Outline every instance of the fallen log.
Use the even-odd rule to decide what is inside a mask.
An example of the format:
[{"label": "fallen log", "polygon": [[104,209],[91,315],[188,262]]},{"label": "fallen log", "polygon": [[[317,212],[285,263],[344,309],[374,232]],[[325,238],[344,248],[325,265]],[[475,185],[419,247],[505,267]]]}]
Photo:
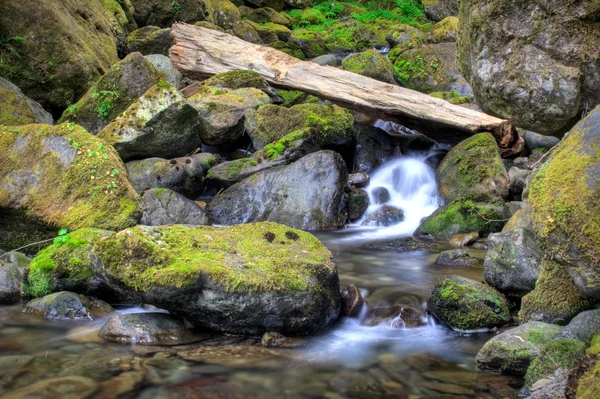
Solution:
[{"label": "fallen log", "polygon": [[190,78],[201,79],[223,72],[246,69],[256,71],[275,87],[297,89],[331,101],[339,105],[399,122],[436,138],[463,138],[481,132],[490,132],[494,135],[503,156],[510,156],[522,151],[523,142],[510,122],[402,87],[386,83],[336,68],[300,60],[275,49],[250,43],[226,33],[182,23],[172,25],[171,34],[175,41],[168,54],[175,68]]}]

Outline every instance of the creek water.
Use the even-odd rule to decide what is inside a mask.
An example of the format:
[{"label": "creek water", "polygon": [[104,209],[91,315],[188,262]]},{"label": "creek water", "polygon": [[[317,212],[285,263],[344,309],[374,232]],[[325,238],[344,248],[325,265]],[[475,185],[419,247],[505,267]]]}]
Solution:
[{"label": "creek water", "polygon": [[[40,321],[22,313],[22,305],[0,308],[0,394],[29,385],[45,378],[84,376],[97,381],[100,387],[94,397],[114,397],[122,390],[124,398],[428,398],[483,398],[488,399],[515,398],[522,383],[520,378],[477,371],[474,359],[478,350],[495,333],[461,334],[438,324],[431,318],[424,316],[424,325],[414,328],[392,327],[389,321],[373,326],[362,325],[360,319],[343,318],[328,330],[310,338],[291,338],[283,348],[263,348],[259,339],[230,336],[211,336],[196,344],[172,347],[132,346],[105,342],[96,336],[105,319],[88,322],[75,321]],[[405,251],[403,247],[373,245],[373,241],[385,241],[410,236],[422,218],[434,211],[438,205],[434,173],[426,162],[427,154],[390,161],[373,174],[368,191],[372,197],[375,187],[386,187],[392,196],[389,203],[404,210],[406,219],[400,224],[384,228],[363,228],[355,226],[335,232],[316,234],[331,251],[337,262],[341,285],[354,284],[361,290],[370,308],[398,305],[424,310],[427,297],[438,279],[445,274],[455,274],[483,281],[483,250],[468,250],[479,262],[475,267],[452,269],[434,266],[434,260],[445,247],[439,243],[433,248]],[[207,348],[204,358],[186,360],[182,352],[199,347]],[[145,308],[129,308],[118,312],[141,312]],[[379,205],[372,205],[366,213],[374,213]]]}]

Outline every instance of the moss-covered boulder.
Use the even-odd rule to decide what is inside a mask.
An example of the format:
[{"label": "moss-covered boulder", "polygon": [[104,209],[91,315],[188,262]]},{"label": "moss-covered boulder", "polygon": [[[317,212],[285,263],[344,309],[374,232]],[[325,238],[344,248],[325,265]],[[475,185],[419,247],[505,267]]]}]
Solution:
[{"label": "moss-covered boulder", "polygon": [[269,43],[269,46],[301,60],[305,60],[306,58],[305,54],[299,46],[293,43],[289,42],[277,41]]},{"label": "moss-covered boulder", "polygon": [[72,124],[64,124],[56,126],[31,124],[15,127],[0,126],[0,180],[0,208],[18,208],[50,225],[74,229],[85,227],[95,227],[113,230],[120,230],[137,224],[141,216],[141,211],[138,197],[128,179],[126,169],[114,149],[79,126]]},{"label": "moss-covered boulder", "polygon": [[264,43],[269,44],[274,42],[279,41],[287,42],[290,36],[292,31],[286,26],[270,22],[262,23],[257,23],[252,21],[248,21],[249,24],[253,26]]},{"label": "moss-covered boulder", "polygon": [[476,356],[476,361],[479,368],[484,370],[488,370],[511,374],[525,375],[527,369],[533,360],[540,354],[540,350],[552,341],[559,336],[561,328],[555,325],[538,322],[529,322],[517,327],[505,331],[489,340],[481,349]]},{"label": "moss-covered boulder", "polygon": [[598,172],[600,167],[600,107],[597,107],[583,120],[576,125],[554,151],[550,160],[543,165],[531,184],[529,196],[532,208],[533,227],[539,238],[542,247],[552,255],[554,260],[564,266],[580,290],[587,295],[600,300],[600,176]]},{"label": "moss-covered boulder", "polygon": [[172,190],[189,198],[194,199],[201,194],[204,174],[204,170],[200,162],[195,157],[183,157],[171,159],[164,159],[155,157],[136,161],[131,161],[126,164],[132,185],[137,192],[141,194],[147,189],[156,188],[160,188]]},{"label": "moss-covered boulder", "polygon": [[327,53],[326,48],[326,43],[319,33],[314,32],[303,29],[294,29],[289,39],[289,43],[298,46],[307,58],[313,58]]},{"label": "moss-covered boulder", "polygon": [[600,28],[594,21],[598,21],[598,4],[593,0],[583,0],[576,3],[557,3],[551,0],[542,0],[535,3],[524,1],[469,0],[460,2],[460,24],[458,45],[460,69],[473,88],[478,104],[483,111],[510,120],[515,125],[543,134],[563,133],[571,122],[585,111],[600,103],[600,93],[597,89],[599,82],[600,57],[597,44],[600,40]]},{"label": "moss-covered boulder", "polygon": [[531,320],[563,325],[567,324],[570,320],[580,312],[594,307],[594,301],[585,297],[575,284],[564,266],[552,260],[545,258],[542,263],[540,274],[535,286],[535,289],[523,298],[519,315],[521,322],[525,322]]},{"label": "moss-covered boulder", "polygon": [[206,20],[225,29],[232,29],[236,23],[241,22],[241,15],[237,7],[230,0],[204,0],[207,15]]},{"label": "moss-covered boulder", "polygon": [[236,22],[231,29],[234,35],[243,40],[251,43],[260,44],[265,44],[254,27],[250,22],[251,21],[243,20],[242,21]]},{"label": "moss-covered boulder", "polygon": [[345,208],[344,187],[347,181],[346,165],[340,155],[331,151],[320,151],[308,155],[289,165],[277,167],[257,173],[225,190],[215,197],[208,207],[209,217],[213,223],[228,225],[268,220],[285,224],[292,227],[310,230],[330,230],[340,227],[346,220]]},{"label": "moss-covered boulder", "polygon": [[165,28],[171,26],[175,21],[189,22],[187,23],[205,20],[208,7],[205,0],[130,0],[135,10],[134,17],[139,27],[151,25]]},{"label": "moss-covered boulder", "polygon": [[10,82],[0,77],[0,125],[23,125],[35,123],[46,124],[53,124],[53,120],[52,115],[45,111],[41,105],[23,94],[19,88]]},{"label": "moss-covered boulder", "polygon": [[351,113],[345,109],[337,106],[330,106],[315,104],[300,104],[289,108],[273,105],[266,105],[254,110],[246,111],[245,129],[251,138],[256,149],[262,149],[268,144],[274,142],[295,131],[309,128],[313,130],[315,135],[324,143],[333,144],[341,144],[351,142],[354,119]]},{"label": "moss-covered boulder", "polygon": [[362,75],[391,84],[395,84],[394,67],[392,63],[385,57],[375,50],[368,50],[364,52],[351,55],[346,58],[342,61],[342,69]]},{"label": "moss-covered boulder", "polygon": [[163,80],[148,90],[118,117],[103,129],[97,135],[116,148],[123,161],[151,157],[162,157],[166,158],[180,156],[190,153],[201,145],[199,129],[198,113],[175,88]]},{"label": "moss-covered boulder", "polygon": [[246,18],[254,22],[259,23],[267,23],[269,22],[285,26],[291,29],[292,25],[292,21],[285,13],[279,12],[271,8],[267,7],[257,8],[255,9],[243,6],[238,7],[243,18]]},{"label": "moss-covered boulder", "polygon": [[440,194],[448,203],[458,199],[469,199],[486,202],[507,199],[509,192],[509,177],[501,158],[497,144],[493,136],[489,133],[479,133],[459,143],[446,155],[436,171]]},{"label": "moss-covered boulder", "polygon": [[85,127],[90,133],[95,134],[99,132],[124,111],[143,94],[160,80],[159,74],[150,62],[140,53],[132,53],[115,65],[91,86],[85,95],[76,103],[68,107],[63,113],[58,123],[73,122]]},{"label": "moss-covered boulder", "polygon": [[145,27],[135,30],[127,37],[126,42],[128,49],[132,52],[138,52],[144,55],[158,54],[167,55],[170,47],[173,45],[170,35],[170,28],[161,29],[161,28],[154,26],[145,26]]},{"label": "moss-covered boulder", "polygon": [[512,320],[505,297],[493,288],[473,280],[454,275],[450,275],[441,278],[436,284],[427,301],[428,310],[438,319],[454,329],[462,331],[471,331],[491,328],[503,325]]},{"label": "moss-covered boulder", "polygon": [[440,21],[447,17],[452,16],[457,16],[459,11],[459,0],[422,0],[423,7],[426,14],[429,18],[435,21]]},{"label": "moss-covered boulder", "polygon": [[572,368],[578,360],[584,356],[585,352],[585,343],[577,340],[569,339],[558,339],[544,346],[540,352],[540,355],[532,361],[526,373],[525,380],[525,387],[531,388],[536,381],[554,374],[559,369],[563,369],[568,370]]},{"label": "moss-covered boulder", "polygon": [[448,239],[454,235],[474,232],[478,232],[480,236],[487,236],[488,234],[501,231],[504,224],[503,219],[502,207],[498,205],[476,202],[470,200],[464,201],[457,200],[447,205],[439,208],[424,220],[414,234],[418,236],[426,235],[438,238]]},{"label": "moss-covered boulder", "polygon": [[251,70],[238,70],[234,71],[224,72],[213,76],[203,82],[203,86],[234,89],[245,88],[267,89],[269,86],[265,78],[256,72]]},{"label": "moss-covered boulder", "polygon": [[445,18],[433,26],[429,34],[429,40],[434,43],[449,42],[454,42],[457,40],[458,32],[458,28],[459,22],[458,17],[450,16]]},{"label": "moss-covered boulder", "polygon": [[270,97],[261,90],[254,88],[243,88],[233,89],[205,86],[201,91],[188,98],[188,102],[198,111],[200,127],[200,137],[203,143],[213,146],[229,146],[236,142],[244,134],[244,117],[247,110],[254,109],[272,102]]},{"label": "moss-covered boulder", "polygon": [[144,191],[142,198],[141,205],[143,212],[141,220],[141,224],[149,226],[156,226],[178,224],[201,225],[206,225],[210,224],[204,210],[198,204],[178,193],[168,189],[162,188],[157,188]]},{"label": "moss-covered boulder", "polygon": [[27,268],[28,280],[24,287],[28,293],[37,296],[59,290],[67,286],[108,299],[127,298],[160,307],[197,325],[229,333],[258,335],[268,331],[276,331],[288,335],[301,335],[321,330],[337,319],[340,309],[340,289],[336,267],[330,252],[311,234],[274,223],[257,223],[226,228],[198,227],[176,225],[159,227],[139,226],[116,233],[86,228],[69,234],[68,241],[61,246],[54,245],[41,252]]},{"label": "moss-covered boulder", "polygon": [[[0,3],[0,26],[2,26],[2,55],[0,59],[0,76],[18,86],[26,95],[39,102],[48,111],[57,116],[68,106],[76,102],[88,89],[88,82],[96,79],[110,68],[118,60],[117,47],[117,33],[119,25],[112,12],[107,12],[104,0],[89,0],[83,7],[79,1],[47,0],[38,2],[34,5],[30,2],[14,0],[5,0]],[[111,6],[122,7],[115,0]]]}]

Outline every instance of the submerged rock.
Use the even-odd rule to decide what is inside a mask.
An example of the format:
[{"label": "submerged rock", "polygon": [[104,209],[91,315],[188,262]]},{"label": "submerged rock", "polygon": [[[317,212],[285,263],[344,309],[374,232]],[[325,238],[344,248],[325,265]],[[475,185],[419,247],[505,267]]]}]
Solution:
[{"label": "submerged rock", "polygon": [[163,189],[159,188],[145,191],[142,197],[141,205],[143,212],[140,224],[154,226],[177,224],[206,225],[210,224],[206,213],[193,201],[186,198],[182,195],[168,189]]},{"label": "submerged rock", "polygon": [[109,341],[125,344],[144,345],[181,345],[196,342],[203,339],[207,339],[205,335],[198,335],[185,326],[184,322],[166,313],[139,313],[137,314],[121,314],[110,317],[106,323],[102,326],[98,334],[102,338]]},{"label": "submerged rock", "polygon": [[262,346],[267,347],[278,347],[284,344],[286,340],[286,337],[281,334],[277,332],[266,332],[262,337],[261,342]]},{"label": "submerged rock", "polygon": [[38,299],[33,300],[27,304],[24,311],[27,313],[49,319],[73,319],[78,320],[82,319],[89,320],[93,320],[111,313],[114,309],[109,305],[103,301],[70,292],[63,291],[50,294]]},{"label": "submerged rock", "polygon": [[190,198],[194,198],[201,193],[204,174],[202,166],[194,156],[171,159],[153,158],[149,158],[137,161],[130,161],[126,165],[132,184],[136,191],[141,194],[146,190],[152,188],[163,188],[171,190]]},{"label": "submerged rock", "polygon": [[337,271],[330,252],[311,234],[273,223],[258,223],[222,228],[174,225],[158,227],[139,226],[114,233],[91,229],[83,229],[72,233],[69,241],[60,247],[54,245],[39,253],[29,266],[25,291],[34,296],[71,287],[82,293],[93,294],[108,300],[124,300],[152,304],[189,321],[195,325],[229,333],[255,335],[270,331],[280,332],[286,335],[303,335],[321,330],[337,319],[340,309],[340,295]]},{"label": "submerged rock", "polygon": [[39,103],[24,95],[18,87],[7,80],[0,77],[0,125],[23,125],[35,123],[44,124],[53,124],[53,120],[52,115],[45,111]]},{"label": "submerged rock", "polygon": [[506,299],[495,289],[479,282],[458,276],[450,275],[440,279],[429,296],[427,303],[429,311],[437,318],[445,323],[451,328],[463,331],[468,331],[484,329],[500,326],[510,321],[511,317]]},{"label": "submerged rock", "polygon": [[443,251],[437,258],[434,263],[435,265],[447,267],[469,267],[477,265],[478,261],[476,258],[471,257],[467,251],[463,249],[452,249],[454,250]]},{"label": "submerged rock", "polygon": [[425,324],[423,313],[413,308],[406,306],[396,305],[389,307],[376,307],[368,311],[362,324],[369,326],[375,326],[384,323],[389,327],[398,328],[412,328],[421,326]]},{"label": "submerged rock", "polygon": [[3,399],[20,399],[25,398],[48,399],[60,398],[67,399],[83,399],[88,398],[94,394],[98,389],[98,385],[93,379],[79,376],[68,376],[41,380],[30,385],[10,392],[3,395]]}]

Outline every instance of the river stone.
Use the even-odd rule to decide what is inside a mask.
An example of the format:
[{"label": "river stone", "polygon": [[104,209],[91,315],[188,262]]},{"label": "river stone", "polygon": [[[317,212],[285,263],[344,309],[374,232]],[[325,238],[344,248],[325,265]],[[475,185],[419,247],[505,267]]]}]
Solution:
[{"label": "river stone", "polygon": [[146,190],[152,188],[163,188],[171,190],[192,199],[198,196],[201,192],[204,172],[201,164],[193,156],[172,159],[152,158],[136,161],[130,161],[126,165],[133,186],[137,192],[141,194]]},{"label": "river stone", "polygon": [[525,130],[522,134],[525,141],[526,148],[531,152],[537,149],[542,149],[549,150],[560,142],[560,139],[557,137],[544,135],[537,133],[531,131]]},{"label": "river stone", "polygon": [[224,29],[231,29],[235,27],[235,25],[241,21],[241,15],[237,7],[230,0],[204,0],[206,7],[206,20]]},{"label": "river stone", "polygon": [[162,29],[155,26],[146,26],[132,32],[127,38],[126,42],[128,47],[131,52],[138,52],[146,56],[153,54],[167,56],[169,49],[173,44],[173,41],[170,35],[171,33],[171,28]]},{"label": "river stone", "polygon": [[459,9],[459,0],[422,0],[424,10],[428,18],[435,21],[440,21],[447,17],[452,16],[457,16]]},{"label": "river stone", "polygon": [[290,165],[278,167],[257,173],[245,180],[232,186],[214,198],[208,207],[209,218],[213,223],[228,225],[260,221],[270,221],[284,223],[291,227],[309,230],[327,230],[337,228],[345,222],[346,217],[345,213],[344,188],[347,179],[346,166],[340,155],[331,151],[320,151],[304,157]]},{"label": "river stone", "polygon": [[23,125],[35,123],[46,124],[53,124],[54,121],[51,114],[45,111],[39,103],[24,95],[18,87],[7,80],[0,77],[0,125]]},{"label": "river stone", "polygon": [[340,290],[336,266],[329,251],[311,234],[274,223],[266,222],[222,228],[202,226],[176,225],[154,227],[139,226],[116,233],[92,229],[82,229],[71,233],[71,239],[79,243],[77,247],[52,245],[37,256],[28,267],[28,279],[24,286],[26,293],[34,295],[44,291],[59,291],[66,285],[108,301],[119,300],[152,304],[188,321],[197,326],[234,334],[260,335],[268,331],[280,332],[286,335],[303,335],[321,330],[337,320],[340,309]]},{"label": "river stone", "polygon": [[437,318],[455,330],[470,331],[490,328],[503,325],[511,320],[508,304],[504,296],[493,288],[473,280],[455,275],[448,275],[440,279],[436,284],[427,301],[428,310]]},{"label": "river stone", "polygon": [[361,224],[361,226],[373,226],[386,227],[397,224],[405,220],[404,211],[392,206],[384,205],[366,217],[364,221]]},{"label": "river stone", "polygon": [[27,304],[24,311],[28,313],[48,319],[58,319],[93,320],[104,316],[110,313],[114,310],[110,305],[100,300],[86,297],[75,293],[62,291],[51,294],[38,299],[33,300]]},{"label": "river stone", "polygon": [[374,204],[384,204],[390,201],[391,200],[391,196],[388,189],[384,187],[375,187],[371,192],[371,194]]},{"label": "river stone", "polygon": [[191,330],[185,326],[184,322],[177,318],[165,313],[140,313],[138,314],[123,314],[112,316],[108,320],[101,328],[98,334],[103,339],[124,344],[145,345],[181,345],[195,342],[206,337],[201,335],[197,335]]},{"label": "river stone", "polygon": [[279,347],[285,343],[286,339],[286,337],[281,334],[277,332],[267,332],[262,336],[261,341],[261,345],[265,347]]},{"label": "river stone", "polygon": [[[506,232],[520,228],[527,229],[533,231],[533,227],[531,213],[532,210],[530,202],[524,202],[522,208],[514,213],[507,222],[501,232]],[[504,212],[502,213],[506,216]]]},{"label": "river stone", "polygon": [[448,203],[460,198],[467,198],[484,202],[490,202],[490,200],[503,200],[507,198],[509,193],[509,178],[501,158],[496,141],[490,133],[480,133],[461,142],[453,148],[445,157],[437,169],[439,191],[444,200]]},{"label": "river stone", "polygon": [[34,356],[26,355],[10,355],[6,356],[0,356],[0,377],[22,368],[28,365],[34,358]]},{"label": "river stone", "polygon": [[443,251],[437,258],[434,263],[435,265],[447,267],[469,267],[477,265],[478,261],[476,258],[471,257],[467,251],[463,249],[452,249],[454,250]]},{"label": "river stone", "polygon": [[395,328],[412,328],[421,326],[425,324],[423,320],[423,313],[409,306],[395,305],[396,306],[384,307],[378,307],[369,309],[362,323],[363,325],[374,326],[385,323],[387,326]]},{"label": "river stone", "polygon": [[348,203],[347,207],[348,215],[349,220],[354,221],[360,219],[364,214],[367,210],[370,204],[369,196],[367,192],[363,189],[347,188],[346,193],[348,199]]},{"label": "river stone", "polygon": [[114,147],[125,162],[135,159],[154,157],[170,157],[183,156],[200,147],[201,143],[199,133],[197,112],[176,89],[167,82],[163,80],[147,91],[118,117],[99,132],[98,136]]},{"label": "river stone", "polygon": [[449,240],[450,245],[451,245],[455,247],[461,247],[468,246],[474,243],[479,237],[479,233],[478,232],[474,232],[470,233],[453,235]]},{"label": "river stone", "polygon": [[596,25],[590,27],[590,21],[597,21],[598,7],[596,0],[581,0],[576,4],[544,0],[535,3],[524,1],[500,2],[493,0],[467,0],[460,2],[459,56],[461,72],[472,85],[478,105],[484,112],[509,120],[515,125],[543,134],[551,135],[564,131],[571,121],[600,102],[600,93],[597,89],[600,79],[600,59],[596,43],[600,42],[600,28]]},{"label": "river stone", "polygon": [[542,266],[543,252],[538,245],[535,234],[528,229],[519,228],[501,233],[491,234],[488,238],[488,250],[484,262],[484,274],[486,282],[500,291],[512,296],[521,297],[534,289]]},{"label": "river stone", "polygon": [[600,107],[596,107],[588,116],[577,124],[553,152],[549,161],[544,164],[533,180],[529,195],[532,208],[533,228],[538,236],[541,248],[553,254],[553,260],[564,267],[583,294],[600,300],[600,212],[600,127]]},{"label": "river stone", "polygon": [[153,226],[176,224],[209,225],[208,218],[203,210],[193,201],[186,198],[182,195],[168,189],[159,188],[147,190],[143,193],[141,205],[143,213],[140,223],[144,225]]},{"label": "river stone", "polygon": [[114,149],[95,137],[79,126],[66,124],[54,126],[33,124],[16,127],[6,128],[0,127],[0,151],[2,158],[0,165],[0,208],[17,209],[50,225],[71,229],[83,227],[94,227],[118,230],[136,225],[142,215],[138,197],[128,179],[126,170]]},{"label": "river stone", "polygon": [[261,90],[254,88],[240,88],[234,89],[205,86],[201,91],[188,98],[189,103],[198,111],[200,126],[200,137],[203,143],[212,146],[229,146],[239,139],[244,134],[244,117],[246,110],[253,109],[272,102],[269,96]]},{"label": "river stone", "polygon": [[130,106],[149,89],[159,82],[160,77],[154,66],[139,53],[135,52],[130,54],[124,59],[117,63],[96,81],[79,101],[65,110],[57,123],[73,122],[84,127],[92,134],[97,134]]},{"label": "river stone", "polygon": [[52,378],[38,381],[28,386],[10,392],[3,395],[3,399],[21,399],[25,398],[46,399],[54,399],[58,398],[65,399],[83,399],[91,397],[98,389],[98,384],[92,379],[84,377],[73,376],[68,377]]},{"label": "river stone", "polygon": [[592,337],[600,332],[600,308],[586,311],[580,313],[571,320],[561,331],[561,337],[566,338],[575,339],[587,343],[591,343]]},{"label": "river stone", "polygon": [[484,345],[478,353],[476,357],[477,364],[480,369],[513,374],[524,375],[533,359],[538,356],[542,348],[557,337],[561,331],[561,327],[555,325],[532,321],[511,329],[505,331],[495,336]]},{"label": "river stone", "polygon": [[370,179],[369,175],[367,173],[363,172],[356,172],[358,173],[353,173],[348,175],[348,184],[352,185],[356,187],[360,188],[368,186]]},{"label": "river stone", "polygon": [[177,0],[175,3],[161,0],[130,0],[132,5],[135,10],[134,15],[135,20],[140,27],[151,25],[162,27],[169,27],[176,21],[191,23],[204,20],[207,11],[207,7],[204,0]]},{"label": "river stone", "polygon": [[348,284],[341,292],[341,316],[358,318],[361,312],[366,305],[366,301],[364,300],[360,291],[354,284]]},{"label": "river stone", "polygon": [[372,78],[390,84],[396,84],[394,66],[388,58],[382,55],[377,50],[372,49],[359,53],[353,54],[345,58],[342,62],[342,69]]},{"label": "river stone", "polygon": [[150,55],[146,55],[145,58],[152,63],[156,70],[160,73],[164,80],[171,84],[174,88],[179,89],[182,87],[183,76],[173,65],[170,59],[166,56],[161,54],[151,53]]},{"label": "river stone", "polygon": [[23,280],[23,273],[17,264],[3,262],[4,257],[0,255],[0,305],[7,305],[19,302],[21,298],[21,283]]}]

